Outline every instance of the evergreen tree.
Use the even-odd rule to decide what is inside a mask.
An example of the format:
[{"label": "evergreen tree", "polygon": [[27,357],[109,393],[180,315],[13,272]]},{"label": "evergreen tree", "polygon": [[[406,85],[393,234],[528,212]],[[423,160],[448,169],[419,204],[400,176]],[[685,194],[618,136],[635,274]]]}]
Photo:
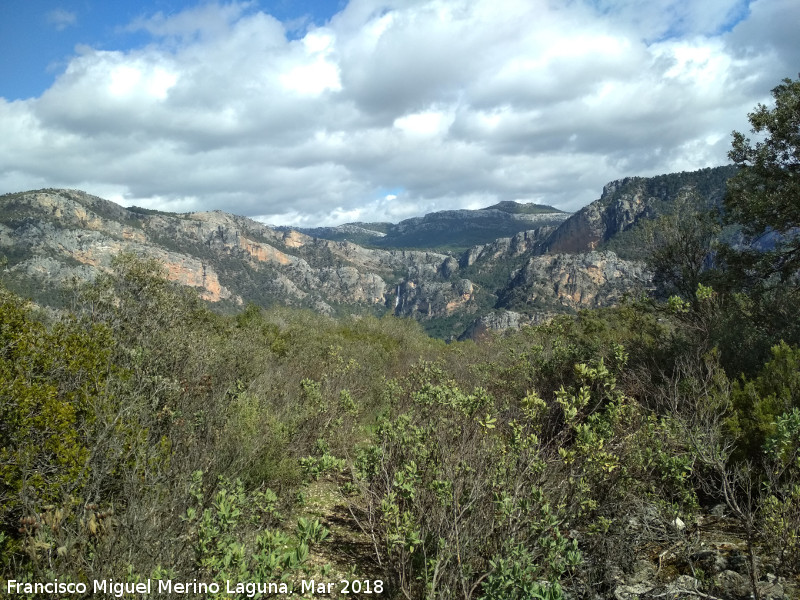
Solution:
[{"label": "evergreen tree", "polygon": [[727,156],[741,168],[729,182],[725,204],[730,222],[742,224],[744,233],[754,241],[773,232],[780,235],[773,249],[767,252],[752,250],[740,252],[737,261],[744,271],[765,279],[777,274],[782,281],[791,278],[800,268],[800,189],[800,80],[787,79],[771,91],[776,103],[772,109],[760,103],[748,117],[754,133],[764,137],[754,143],[742,133],[733,131],[732,149]]}]

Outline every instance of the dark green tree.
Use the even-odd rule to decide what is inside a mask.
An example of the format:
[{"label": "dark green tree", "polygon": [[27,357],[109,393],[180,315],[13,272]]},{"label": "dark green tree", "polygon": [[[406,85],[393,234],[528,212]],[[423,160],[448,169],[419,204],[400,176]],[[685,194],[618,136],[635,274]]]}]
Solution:
[{"label": "dark green tree", "polygon": [[772,109],[760,103],[748,116],[753,132],[761,139],[754,142],[740,132],[734,131],[731,151],[727,156],[740,167],[736,176],[729,180],[725,205],[729,221],[743,226],[743,232],[753,240],[773,232],[781,235],[774,248],[766,252],[753,249],[740,252],[734,261],[743,271],[765,279],[777,274],[782,281],[791,278],[800,268],[800,177],[800,80],[786,79],[771,91],[776,104]]},{"label": "dark green tree", "polygon": [[713,263],[714,243],[720,228],[713,215],[707,210],[702,210],[702,203],[692,191],[676,199],[674,212],[664,215],[653,221],[644,224],[643,229],[651,249],[646,259],[654,273],[654,282],[660,295],[665,297],[676,293],[686,299],[694,299],[699,283],[706,283],[707,272]]},{"label": "dark green tree", "polygon": [[67,317],[48,328],[35,318],[32,310],[23,300],[0,288],[0,566],[5,560],[9,551],[19,550],[19,540],[29,533],[19,520],[41,511],[43,505],[60,502],[67,496],[78,493],[91,475],[91,446],[97,412],[112,399],[108,389],[111,370],[108,349],[111,343],[109,331],[101,326],[88,326],[76,319]]}]

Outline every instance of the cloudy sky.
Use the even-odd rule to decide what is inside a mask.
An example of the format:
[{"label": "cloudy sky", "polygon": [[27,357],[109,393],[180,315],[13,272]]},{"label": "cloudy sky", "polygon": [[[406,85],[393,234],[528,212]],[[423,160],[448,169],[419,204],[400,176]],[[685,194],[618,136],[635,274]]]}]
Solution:
[{"label": "cloudy sky", "polygon": [[175,0],[1,0],[0,5],[0,193],[47,187],[77,188],[122,203],[179,212],[219,209],[277,224],[318,225],[355,221],[398,220],[434,210],[483,207],[502,200],[545,203],[572,211],[598,197],[605,182],[628,175],[650,175],[726,164],[731,130],[748,130],[746,115],[784,77],[797,77],[800,70],[800,1],[791,0],[403,0],[190,2]]}]

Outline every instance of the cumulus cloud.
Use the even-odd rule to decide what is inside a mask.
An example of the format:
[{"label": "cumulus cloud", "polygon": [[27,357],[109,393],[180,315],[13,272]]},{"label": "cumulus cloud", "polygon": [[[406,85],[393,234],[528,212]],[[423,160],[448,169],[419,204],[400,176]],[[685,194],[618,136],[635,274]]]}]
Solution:
[{"label": "cumulus cloud", "polygon": [[132,22],[127,29],[149,34],[149,43],[135,49],[105,50],[82,46],[52,86],[38,98],[10,103],[0,98],[0,190],[11,191],[43,185],[77,187],[120,202],[177,211],[221,209],[278,223],[313,225],[355,220],[396,220],[431,210],[483,206],[502,200],[536,201],[574,210],[597,197],[604,182],[626,175],[646,175],[725,164],[731,129],[747,129],[746,114],[800,63],[792,26],[800,17],[800,6],[790,0],[711,0],[707,2],[583,0],[566,4],[537,0],[352,0],[324,26],[310,26],[298,36],[254,3],[204,4],[174,15],[157,14]]}]

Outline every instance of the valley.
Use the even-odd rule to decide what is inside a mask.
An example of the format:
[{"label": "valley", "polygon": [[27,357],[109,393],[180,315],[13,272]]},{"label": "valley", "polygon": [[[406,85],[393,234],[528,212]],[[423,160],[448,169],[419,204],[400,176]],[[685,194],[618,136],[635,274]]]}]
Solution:
[{"label": "valley", "polygon": [[304,229],[272,228],[252,220],[220,211],[178,214],[123,207],[76,190],[41,190],[0,196],[0,251],[7,257],[2,276],[10,288],[45,304],[59,305],[61,292],[70,282],[89,281],[110,268],[112,258],[123,251],[159,260],[172,280],[196,290],[201,297],[226,312],[250,302],[266,307],[280,305],[307,308],[331,316],[356,314],[391,315],[419,320],[431,334],[447,339],[468,337],[472,332],[511,327],[586,308],[609,306],[652,289],[652,275],[642,262],[648,247],[643,224],[675,211],[680,199],[692,195],[693,210],[704,210],[720,202],[726,179],[735,172],[730,166],[651,178],[628,178],[607,184],[600,198],[573,215],[538,205],[503,203],[480,210],[444,211],[392,224],[346,224],[336,228]]}]

